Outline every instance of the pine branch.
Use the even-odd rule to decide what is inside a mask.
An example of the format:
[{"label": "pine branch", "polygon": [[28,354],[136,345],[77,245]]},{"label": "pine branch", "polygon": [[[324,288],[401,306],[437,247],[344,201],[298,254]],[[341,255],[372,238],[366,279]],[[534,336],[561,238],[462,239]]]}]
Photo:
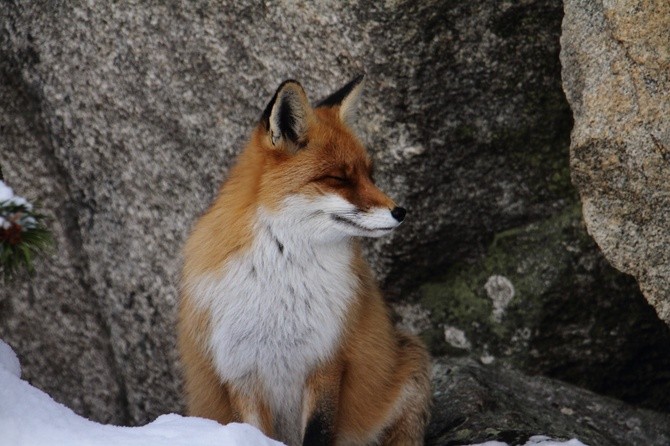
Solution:
[{"label": "pine branch", "polygon": [[41,255],[53,247],[53,239],[45,224],[46,217],[34,211],[33,206],[22,197],[14,195],[12,189],[6,186],[4,182],[0,179],[0,274],[7,283],[20,269],[25,268],[31,274],[34,270],[33,260],[36,256]]}]

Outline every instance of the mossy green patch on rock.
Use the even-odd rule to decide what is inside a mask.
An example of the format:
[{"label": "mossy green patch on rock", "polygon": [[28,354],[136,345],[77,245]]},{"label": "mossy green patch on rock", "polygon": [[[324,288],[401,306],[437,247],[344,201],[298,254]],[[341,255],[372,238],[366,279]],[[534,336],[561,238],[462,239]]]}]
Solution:
[{"label": "mossy green patch on rock", "polygon": [[423,302],[426,307],[430,309],[433,317],[446,321],[455,322],[483,321],[491,314],[492,308],[491,302],[479,295],[463,269],[458,267],[445,277],[443,282],[439,282],[426,284],[423,288],[424,297]]},{"label": "mossy green patch on rock", "polygon": [[[422,304],[431,311],[432,320],[439,326],[457,326],[483,350],[483,343],[488,343],[488,354],[510,356],[513,352],[527,349],[528,330],[537,330],[534,324],[543,305],[538,300],[564,276],[570,262],[569,246],[586,242],[587,234],[580,234],[579,209],[574,205],[563,213],[544,222],[502,232],[495,236],[485,257],[476,265],[455,265],[438,281],[426,284],[422,289]],[[513,341],[499,344],[480,340],[499,340],[508,339]],[[499,291],[509,296],[503,301],[497,301]],[[506,290],[496,290],[496,283],[501,283]],[[431,345],[437,353],[443,346]]]},{"label": "mossy green patch on rock", "polygon": [[[567,380],[585,387],[657,409],[670,411],[670,377],[662,371],[670,369],[670,330],[658,319],[642,297],[635,281],[613,269],[604,259],[584,228],[579,206],[575,204],[549,219],[496,234],[483,257],[474,264],[455,264],[438,279],[421,287],[421,304],[430,311],[431,327],[422,334],[434,355],[472,355],[486,362],[501,360],[530,373],[539,373]],[[465,339],[450,337],[454,332]]]}]

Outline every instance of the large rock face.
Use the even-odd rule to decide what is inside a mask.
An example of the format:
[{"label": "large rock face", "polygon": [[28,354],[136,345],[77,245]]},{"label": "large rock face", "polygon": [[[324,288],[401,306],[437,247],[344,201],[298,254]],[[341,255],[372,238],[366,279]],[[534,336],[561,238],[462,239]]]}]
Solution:
[{"label": "large rock face", "polygon": [[511,445],[523,445],[532,436],[543,435],[559,440],[579,439],[582,443],[591,446],[667,445],[670,441],[670,415],[635,409],[619,401],[597,395],[579,388],[542,377],[528,377],[513,369],[482,365],[467,359],[451,359],[437,362],[434,368],[434,418],[440,421],[429,424],[426,445],[468,445],[491,441],[502,441]]},{"label": "large rock face", "polygon": [[[18,351],[27,378],[83,415],[105,422],[137,424],[182,407],[179,374],[174,351],[174,321],[180,263],[179,251],[194,219],[205,209],[279,82],[290,77],[300,79],[313,100],[324,96],[362,70],[368,73],[367,95],[361,105],[357,127],[376,162],[380,186],[411,210],[406,224],[395,235],[369,244],[370,256],[391,300],[399,304],[428,277],[441,276],[449,266],[478,263],[497,233],[568,213],[576,201],[570,182],[568,152],[571,115],[561,89],[558,53],[562,4],[557,0],[539,0],[520,3],[483,1],[445,2],[307,2],[298,6],[280,2],[258,6],[245,2],[191,2],[168,6],[139,2],[86,4],[42,2],[10,3],[0,8],[0,158],[8,182],[18,193],[43,202],[58,241],[57,253],[42,262],[33,281],[20,280],[0,292],[0,335]],[[588,285],[598,289],[602,280],[596,276]],[[538,288],[537,299],[552,296]],[[573,258],[563,252],[568,266]]]},{"label": "large rock face", "polygon": [[136,3],[55,4],[48,2],[3,5],[0,12],[0,67],[2,91],[2,162],[8,182],[20,193],[41,201],[52,216],[59,252],[41,265],[36,278],[3,291],[0,333],[21,355],[27,377],[83,414],[105,421],[138,423],[181,407],[174,349],[174,311],[177,298],[180,247],[194,219],[205,209],[268,99],[283,78],[300,78],[313,100],[322,97],[362,70],[368,73],[367,95],[361,106],[359,130],[377,162],[380,185],[411,210],[407,225],[393,237],[374,243],[369,252],[392,298],[443,265],[479,252],[493,232],[554,212],[563,206],[569,182],[565,160],[571,116],[560,91],[558,53],[561,3],[555,0],[531,2],[523,6],[493,2],[447,2],[366,4],[323,1],[290,8],[282,3],[254,6],[244,2],[167,5]]},{"label": "large rock face", "polygon": [[670,214],[670,123],[670,4],[666,1],[614,1],[566,0],[563,27],[561,60],[563,64],[563,85],[574,114],[575,124],[572,134],[571,155],[573,178],[582,198],[584,215],[588,229],[609,260],[619,269],[635,276],[645,296],[665,322],[670,324],[670,259],[668,223]]},{"label": "large rock face", "polygon": [[509,362],[526,373],[555,377],[633,403],[659,410],[670,411],[670,379],[666,376],[670,366],[670,328],[659,321],[653,309],[643,298],[634,280],[617,272],[603,257],[586,231],[577,205],[550,219],[497,234],[483,258],[473,264],[462,262],[450,266],[444,276],[429,281],[421,289],[423,307],[429,311],[424,337],[435,355],[474,356],[484,362]]}]

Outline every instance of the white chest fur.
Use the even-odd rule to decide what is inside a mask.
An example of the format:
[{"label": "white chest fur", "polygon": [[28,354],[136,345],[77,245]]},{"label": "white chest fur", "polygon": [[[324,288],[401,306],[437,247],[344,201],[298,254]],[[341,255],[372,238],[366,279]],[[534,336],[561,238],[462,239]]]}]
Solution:
[{"label": "white chest fur", "polygon": [[211,329],[209,346],[218,374],[226,381],[243,391],[247,382],[260,382],[277,423],[290,426],[275,426],[275,429],[299,431],[304,383],[308,374],[314,367],[334,354],[341,336],[347,309],[354,295],[356,280],[351,266],[352,248],[346,239],[316,243],[307,231],[315,229],[275,219],[270,219],[260,216],[256,225],[255,238],[250,249],[229,260],[221,277],[202,278],[193,291],[194,299],[198,305],[209,310],[211,317]]}]

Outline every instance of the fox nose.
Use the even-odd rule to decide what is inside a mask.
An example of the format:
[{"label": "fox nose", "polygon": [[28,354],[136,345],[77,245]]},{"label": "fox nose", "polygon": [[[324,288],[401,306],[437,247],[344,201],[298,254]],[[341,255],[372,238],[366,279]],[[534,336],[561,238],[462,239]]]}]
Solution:
[{"label": "fox nose", "polygon": [[395,218],[398,222],[402,222],[406,216],[406,212],[407,212],[405,208],[396,206],[391,210],[391,214],[393,218]]}]

